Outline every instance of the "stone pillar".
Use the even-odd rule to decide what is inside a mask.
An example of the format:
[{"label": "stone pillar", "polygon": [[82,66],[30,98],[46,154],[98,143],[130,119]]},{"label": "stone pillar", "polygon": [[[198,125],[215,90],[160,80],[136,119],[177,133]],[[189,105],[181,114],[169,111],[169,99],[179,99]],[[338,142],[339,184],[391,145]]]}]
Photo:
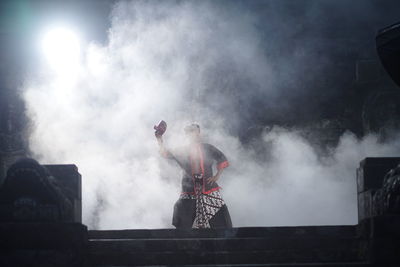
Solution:
[{"label": "stone pillar", "polygon": [[23,159],[18,161],[10,167],[3,184],[0,188],[0,267],[17,266],[76,267],[85,267],[85,259],[87,252],[88,237],[87,227],[81,224],[81,177],[75,165],[51,165],[43,166],[31,159]]},{"label": "stone pillar", "polygon": [[359,223],[365,219],[371,218],[375,215],[373,209],[373,198],[376,192],[382,187],[384,178],[388,171],[397,166],[400,162],[400,158],[394,157],[390,157],[386,158],[366,158],[360,162],[360,166],[357,170],[357,179],[358,201],[358,213]]},{"label": "stone pillar", "polygon": [[13,101],[9,99],[3,110],[0,111],[3,112],[0,121],[0,185],[1,185],[6,175],[7,169],[17,160],[25,156],[26,154],[24,142],[22,136],[22,131],[21,127],[18,127],[18,118],[15,106],[12,102]]}]

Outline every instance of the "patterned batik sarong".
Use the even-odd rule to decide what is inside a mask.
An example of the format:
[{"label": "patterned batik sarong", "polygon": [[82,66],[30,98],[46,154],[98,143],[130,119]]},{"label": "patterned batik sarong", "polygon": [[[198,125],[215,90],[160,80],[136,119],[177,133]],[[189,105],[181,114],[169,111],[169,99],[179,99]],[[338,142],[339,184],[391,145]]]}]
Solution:
[{"label": "patterned batik sarong", "polygon": [[196,179],[195,186],[195,194],[193,195],[185,194],[180,196],[183,199],[196,199],[196,208],[195,217],[192,228],[210,228],[210,224],[209,222],[225,204],[224,200],[223,200],[219,190],[214,191],[207,194],[202,193],[202,179]]}]

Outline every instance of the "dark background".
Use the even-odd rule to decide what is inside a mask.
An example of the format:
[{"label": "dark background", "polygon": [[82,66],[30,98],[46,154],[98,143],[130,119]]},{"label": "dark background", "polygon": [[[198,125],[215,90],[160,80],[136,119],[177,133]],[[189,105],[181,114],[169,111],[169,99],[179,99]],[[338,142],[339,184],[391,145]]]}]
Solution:
[{"label": "dark background", "polygon": [[[375,47],[375,40],[378,30],[400,21],[400,2],[396,0],[295,0],[268,1],[214,1],[216,6],[223,9],[227,6],[254,17],[254,23],[261,40],[260,46],[271,61],[274,75],[282,78],[276,94],[272,97],[263,95],[263,88],[253,94],[241,94],[250,87],[258,87],[249,80],[236,80],[234,84],[220,81],[219,77],[226,71],[236,71],[232,69],[224,69],[210,76],[210,83],[219,87],[216,97],[230,95],[229,104],[208,103],[215,110],[232,110],[240,119],[238,123],[232,124],[229,130],[245,142],[256,136],[268,125],[277,125],[304,129],[305,134],[321,143],[334,143],[344,131],[349,130],[360,137],[370,132],[378,133],[384,138],[390,138],[387,129],[397,129],[399,113],[400,91],[382,68]],[[106,43],[110,22],[109,17],[114,1],[96,0],[85,1],[1,1],[0,9],[0,151],[5,159],[9,153],[26,154],[28,150],[27,139],[29,128],[29,123],[24,114],[24,105],[19,96],[19,90],[30,70],[35,68],[37,57],[33,44],[33,40],[41,27],[55,18],[69,20],[85,34],[86,41]],[[207,92],[201,94],[206,96]]]}]

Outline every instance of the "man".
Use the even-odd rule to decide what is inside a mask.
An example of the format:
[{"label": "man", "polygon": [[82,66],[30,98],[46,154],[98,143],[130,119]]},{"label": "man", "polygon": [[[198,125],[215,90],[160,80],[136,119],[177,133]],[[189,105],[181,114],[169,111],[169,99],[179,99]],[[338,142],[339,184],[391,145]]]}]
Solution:
[{"label": "man", "polygon": [[[165,121],[164,125],[160,124],[158,129],[155,134],[160,148],[160,152],[163,157],[175,160],[183,170],[182,185],[182,191],[180,197],[174,206],[173,225],[177,228],[231,228],[232,224],[229,212],[227,207],[219,192],[220,188],[217,183],[220,178],[223,170],[230,165],[224,154],[213,145],[201,142],[200,131],[200,127],[197,123],[189,125],[184,129],[190,144],[173,152],[166,149],[163,143],[162,135],[166,128]],[[216,163],[217,169],[217,173],[213,175],[212,165]],[[159,128],[164,128],[161,132]]]}]

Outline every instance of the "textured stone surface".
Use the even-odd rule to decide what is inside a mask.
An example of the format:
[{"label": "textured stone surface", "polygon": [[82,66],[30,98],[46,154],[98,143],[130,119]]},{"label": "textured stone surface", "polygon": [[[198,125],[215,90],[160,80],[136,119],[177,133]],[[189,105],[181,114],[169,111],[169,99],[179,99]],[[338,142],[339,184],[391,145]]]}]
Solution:
[{"label": "textured stone surface", "polygon": [[373,204],[373,200],[375,196],[376,192],[380,191],[375,189],[371,189],[366,191],[358,193],[358,221],[360,222],[365,219],[373,216],[376,215],[375,210]]},{"label": "textured stone surface", "polygon": [[81,224],[75,223],[0,223],[0,248],[4,249],[5,248],[25,249],[40,248],[46,249],[65,248],[81,248],[86,245],[88,239],[87,234],[87,227]]},{"label": "textured stone surface", "polygon": [[400,244],[399,216],[381,216],[364,220],[360,225],[352,226],[269,227],[217,229],[175,230],[171,229],[139,230],[88,231],[84,225],[76,223],[14,223],[0,224],[0,266],[67,266],[71,267],[80,266],[159,266],[215,266],[258,267],[267,266],[271,267],[296,266],[399,266]]},{"label": "textured stone surface", "polygon": [[375,265],[372,266],[400,266],[400,215],[384,215],[382,216],[375,216],[361,222],[358,227],[359,233],[366,240],[368,240],[367,249],[367,260]]},{"label": "textured stone surface", "polygon": [[49,165],[43,166],[34,160],[26,158],[18,161],[9,168],[6,179],[0,188],[0,221],[5,222],[11,222],[15,221],[24,222],[53,222],[58,221],[81,222],[82,216],[81,177],[75,165]]},{"label": "textured stone surface", "polygon": [[227,229],[184,229],[180,230],[172,229],[136,230],[115,230],[89,231],[89,239],[149,239],[190,238],[250,238],[248,237],[259,238],[298,237],[310,235],[319,236],[336,237],[334,236],[353,237],[356,233],[356,228],[353,226],[306,226],[302,227],[246,227]]},{"label": "textured stone surface", "polygon": [[73,205],[73,217],[70,221],[82,223],[82,187],[81,176],[76,165],[71,164],[67,164],[63,165],[57,164],[59,165],[43,165],[51,174],[56,180],[59,184],[61,189],[71,202]]},{"label": "textured stone surface", "polygon": [[[378,180],[382,185],[383,175],[378,175],[391,164],[397,163],[398,158],[367,158],[361,165],[361,190],[359,194],[359,207],[364,214],[358,225],[338,226],[268,227],[250,227],[226,229],[187,229],[181,230],[171,229],[88,231],[84,225],[77,223],[0,223],[0,266],[42,266],[53,267],[138,266],[158,267],[175,266],[185,267],[194,266],[246,267],[323,266],[343,266],[400,267],[400,216],[387,214],[376,216],[371,205],[373,197],[380,189],[367,189],[378,185]],[[71,165],[63,169],[71,174]],[[392,172],[390,177],[397,175],[396,171]],[[388,175],[386,181],[391,181]]]},{"label": "textured stone surface", "polygon": [[400,23],[395,24],[380,30],[376,37],[376,41],[377,51],[379,55],[381,61],[385,69],[389,74],[394,81],[400,86],[400,27]]},{"label": "textured stone surface", "polygon": [[169,264],[176,265],[199,264],[230,264],[315,263],[341,263],[346,262],[361,263],[366,252],[354,226],[317,226],[313,227],[285,227],[251,228],[184,230],[133,230],[111,231],[89,231],[89,262],[94,266],[106,266],[112,264],[119,266],[150,265],[164,265]]},{"label": "textured stone surface", "polygon": [[85,260],[87,248],[87,229],[85,225],[74,223],[0,223],[0,267],[29,267],[33,266],[60,267],[80,267],[85,265]]},{"label": "textured stone surface", "polygon": [[363,192],[367,190],[374,189],[378,189],[382,187],[384,177],[388,171],[397,166],[400,162],[400,158],[396,157],[387,157],[383,158],[366,158],[360,162],[360,166],[357,170],[357,184],[358,192]]}]

